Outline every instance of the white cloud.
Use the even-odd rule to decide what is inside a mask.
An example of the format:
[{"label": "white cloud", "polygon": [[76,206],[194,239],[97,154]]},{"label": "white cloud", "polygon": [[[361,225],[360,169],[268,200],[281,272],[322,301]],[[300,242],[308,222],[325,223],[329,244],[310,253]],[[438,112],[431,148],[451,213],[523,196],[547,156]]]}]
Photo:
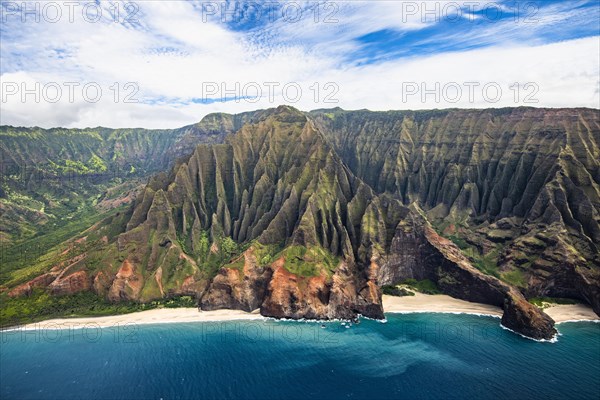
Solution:
[{"label": "white cloud", "polygon": [[[8,38],[2,40],[2,62],[0,79],[4,83],[26,83],[30,89],[35,83],[96,82],[103,88],[103,95],[97,103],[86,102],[79,89],[72,103],[65,94],[57,103],[22,101],[18,94],[10,96],[2,104],[0,124],[79,127],[91,126],[168,128],[196,122],[209,112],[239,112],[288,103],[304,110],[339,106],[350,109],[367,108],[374,110],[461,107],[493,107],[523,105],[559,107],[598,107],[600,103],[598,88],[600,41],[598,36],[543,45],[535,39],[535,29],[497,23],[486,26],[469,37],[448,34],[448,42],[492,40],[493,46],[479,49],[395,59],[361,66],[348,61],[348,55],[360,49],[355,37],[384,28],[406,33],[431,26],[418,15],[403,19],[402,8],[392,2],[365,3],[345,3],[333,17],[340,21],[336,24],[315,23],[312,13],[293,24],[281,21],[247,31],[233,31],[217,21],[204,22],[196,4],[184,2],[143,2],[135,24],[73,22],[28,24],[8,20],[2,32],[10,31]],[[246,100],[200,104],[189,101],[202,97],[206,82],[222,83],[229,89],[257,83],[265,96],[255,103]],[[402,96],[410,82],[425,83],[429,89],[455,82],[462,86],[463,94],[460,102],[436,101],[432,94],[423,102],[420,95]],[[510,87],[517,82],[521,84],[534,83],[540,88],[535,97],[540,103],[523,103],[523,97],[534,90],[520,87],[521,101],[516,104]],[[486,102],[480,87],[495,81],[504,91],[498,103]],[[280,87],[295,81],[303,90],[299,102],[288,102],[282,95]],[[136,82],[140,90],[135,97],[143,102],[137,104],[123,102],[126,82]],[[334,82],[340,90],[334,97],[339,103],[324,103],[327,82]],[[531,44],[517,44],[511,37],[523,34],[528,28],[531,33]],[[469,98],[464,82],[478,82],[473,103]],[[269,100],[266,82],[279,82],[275,99]],[[120,100],[115,103],[113,86],[116,81],[119,87]],[[315,102],[315,89],[319,86],[319,99]],[[220,91],[213,96],[217,98],[226,95]],[[551,17],[544,24],[557,23]],[[500,43],[504,31],[507,42]]]}]

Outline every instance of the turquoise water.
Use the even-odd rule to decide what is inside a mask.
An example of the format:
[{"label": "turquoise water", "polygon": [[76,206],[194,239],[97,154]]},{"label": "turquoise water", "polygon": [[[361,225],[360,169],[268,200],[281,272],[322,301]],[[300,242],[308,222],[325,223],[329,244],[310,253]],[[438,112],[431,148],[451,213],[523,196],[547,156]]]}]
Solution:
[{"label": "turquoise water", "polygon": [[488,399],[598,399],[600,392],[600,324],[582,322],[557,325],[561,334],[557,343],[541,343],[528,340],[500,328],[498,319],[466,315],[422,314],[388,314],[388,324],[364,320],[348,329],[338,322],[325,324],[282,321],[241,321],[129,326],[52,331],[3,332],[0,354],[0,399],[125,399],[148,398],[159,399],[216,398],[355,399],[401,398]]}]

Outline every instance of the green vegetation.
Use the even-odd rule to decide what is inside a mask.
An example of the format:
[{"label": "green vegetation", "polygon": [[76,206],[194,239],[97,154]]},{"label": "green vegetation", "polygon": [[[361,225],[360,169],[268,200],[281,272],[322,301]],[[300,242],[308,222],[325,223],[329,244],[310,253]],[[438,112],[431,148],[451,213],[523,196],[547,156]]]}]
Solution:
[{"label": "green vegetation", "polygon": [[87,164],[91,171],[98,172],[103,172],[107,171],[107,166],[103,160],[95,154],[93,154]]},{"label": "green vegetation", "polygon": [[282,256],[285,258],[285,262],[284,267],[290,272],[297,275],[306,277],[317,276],[321,274],[321,272],[325,272],[327,276],[331,276],[339,263],[339,258],[332,255],[327,251],[317,246],[313,246],[309,248],[297,245],[293,245],[286,248],[274,257],[274,260]]},{"label": "green vegetation", "polygon": [[410,287],[421,293],[426,294],[434,295],[441,294],[441,292],[435,283],[430,280],[426,279],[422,280],[417,280],[410,278],[412,279],[407,279],[402,282],[401,283]]},{"label": "green vegetation", "polygon": [[216,246],[216,252],[211,250],[211,244],[208,232],[204,231],[201,233],[196,253],[198,265],[201,266],[207,277],[213,278],[222,267],[242,269],[245,261],[241,255],[252,243],[239,244],[229,237],[218,237],[212,245]]},{"label": "green vegetation", "polygon": [[462,252],[472,263],[476,268],[485,273],[494,277],[501,278],[497,264],[498,255],[500,250],[499,246],[493,250],[485,254],[481,254],[477,248],[471,245],[463,238],[457,235],[446,235],[447,238],[460,248]]},{"label": "green vegetation", "polygon": [[446,235],[446,237],[459,247],[459,248],[465,252],[472,252],[472,246],[467,243],[464,239],[456,235]]},{"label": "green vegetation", "polygon": [[485,273],[494,277],[501,278],[498,267],[497,262],[497,251],[493,251],[484,255],[476,254],[473,258],[473,264],[476,268]]},{"label": "green vegetation", "polygon": [[564,305],[579,304],[576,300],[565,298],[540,297],[539,297],[529,298],[529,302],[543,309],[557,304]]},{"label": "green vegetation", "polygon": [[213,255],[208,257],[208,263],[202,264],[213,269],[215,273],[221,267],[233,268],[242,270],[244,265],[244,259],[241,253],[252,246],[254,249],[254,254],[260,266],[265,266],[282,257],[285,259],[284,268],[294,274],[305,277],[320,276],[323,272],[329,277],[333,274],[340,261],[339,257],[335,257],[328,251],[318,246],[312,246],[308,248],[304,246],[294,245],[288,246],[282,249],[280,245],[265,245],[255,240],[249,243],[242,245],[236,243],[231,239],[227,237],[218,241],[219,253],[223,255],[222,262],[219,262],[221,256]]},{"label": "green vegetation", "polygon": [[34,322],[50,318],[67,317],[88,317],[122,314],[158,308],[198,307],[196,300],[189,296],[184,296],[145,303],[126,302],[116,303],[110,303],[106,300],[90,292],[81,292],[73,295],[63,296],[53,296],[41,290],[36,290],[31,296],[18,298],[10,298],[5,294],[0,297],[0,327],[4,328],[10,326]]},{"label": "green vegetation", "polygon": [[0,284],[12,286],[33,277],[43,269],[40,258],[54,249],[58,251],[59,245],[90,227],[97,222],[105,218],[116,215],[117,213],[125,211],[126,207],[116,208],[104,213],[100,213],[92,207],[84,208],[75,218],[65,221],[60,221],[41,228],[39,234],[18,244],[9,246],[3,245],[1,250],[2,266],[0,273]]},{"label": "green vegetation", "polygon": [[228,264],[222,266],[228,268],[232,269],[236,269],[242,273],[243,273],[243,269],[245,264],[245,260],[242,254],[234,260]]},{"label": "green vegetation", "polygon": [[221,240],[220,247],[222,254],[225,259],[229,259],[234,256],[239,254],[240,250],[240,246],[232,239],[230,237],[226,237]]},{"label": "green vegetation", "polygon": [[203,231],[201,233],[199,242],[198,247],[198,252],[199,260],[203,260],[202,261],[206,260],[209,254],[210,243],[208,233],[209,232]]},{"label": "green vegetation", "polygon": [[389,285],[385,285],[380,289],[382,289],[382,293],[386,295],[402,297],[407,296],[413,296],[416,294],[415,293],[400,286]]},{"label": "green vegetation", "polygon": [[[492,250],[484,254],[480,254],[479,251],[468,243],[461,237],[454,235],[445,236],[460,248],[465,256],[469,258],[473,265],[482,272],[500,279],[505,282],[520,287],[526,287],[527,285],[525,274],[521,269],[515,269],[505,272],[501,272],[498,267],[498,258],[503,249],[503,245],[499,244]],[[525,268],[528,264],[524,264]]]},{"label": "green vegetation", "polygon": [[280,247],[273,244],[269,245],[265,245],[257,241],[253,241],[251,245],[254,249],[254,253],[259,264],[263,266],[269,265],[275,260],[275,256],[278,251]]},{"label": "green vegetation", "polygon": [[504,281],[510,284],[520,287],[526,287],[527,283],[524,272],[519,269],[513,269],[513,270],[501,273],[500,277]]}]

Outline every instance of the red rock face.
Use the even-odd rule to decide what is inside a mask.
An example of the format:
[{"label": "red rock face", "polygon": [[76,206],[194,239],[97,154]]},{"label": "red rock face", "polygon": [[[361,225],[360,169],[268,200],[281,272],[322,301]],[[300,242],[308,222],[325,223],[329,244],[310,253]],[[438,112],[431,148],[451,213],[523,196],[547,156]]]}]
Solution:
[{"label": "red rock face", "polygon": [[[12,289],[8,294],[10,297],[16,297],[30,295],[35,288],[48,288],[54,294],[70,294],[72,289],[75,292],[89,289],[89,282],[83,282],[88,278],[82,280],[81,274],[71,277],[68,273],[76,269],[80,269],[82,261],[86,259],[87,253],[82,253],[54,265],[50,271]],[[72,247],[61,253],[64,255],[71,251]],[[76,242],[81,243],[86,240],[83,237]],[[79,289],[80,287],[85,289]]]},{"label": "red rock face", "polygon": [[108,297],[110,301],[129,300],[138,300],[143,285],[143,280],[142,275],[136,272],[136,266],[128,260],[125,260],[122,264],[113,281],[108,293]]},{"label": "red rock face", "polygon": [[333,319],[338,318],[353,319],[359,314],[374,318],[383,318],[383,310],[381,304],[381,293],[375,281],[370,279],[370,275],[376,276],[376,264],[374,270],[368,273],[366,279],[360,273],[356,265],[352,263],[341,262],[331,279],[324,275],[312,277],[301,277],[287,271],[284,266],[285,260],[281,258],[271,265],[275,270],[268,287],[267,294],[261,308],[261,315],[279,318]]},{"label": "red rock face", "polygon": [[91,286],[90,279],[85,271],[79,271],[63,277],[60,277],[53,281],[48,287],[51,293],[57,295],[65,295],[72,294],[83,291],[89,290]]},{"label": "red rock face", "polygon": [[261,307],[261,314],[278,318],[307,318],[311,319],[320,318],[324,319],[328,318],[328,310],[329,288],[326,282],[326,277],[322,276],[312,277],[301,277],[287,271],[284,266],[285,259],[281,258],[271,265],[275,270],[269,284],[266,297]]},{"label": "red rock face", "polygon": [[192,276],[187,276],[184,280],[181,286],[180,291],[180,295],[186,295],[193,296],[197,298],[200,298],[202,294],[206,287],[206,282],[202,280],[198,281]]},{"label": "red rock face", "polygon": [[156,270],[155,277],[155,281],[156,281],[160,291],[162,297],[163,296],[165,295],[162,283],[162,267],[160,267]]},{"label": "red rock face", "polygon": [[269,267],[263,267],[259,266],[254,254],[254,250],[251,246],[244,254],[244,266],[242,270],[230,268],[222,268],[212,281],[201,300],[200,305],[203,310],[212,310],[224,308],[229,309],[238,309],[246,311],[252,311],[258,308],[263,300],[265,293],[268,280],[270,278],[272,271]]},{"label": "red rock face", "polygon": [[110,278],[102,271],[101,271],[94,277],[93,284],[93,289],[98,295],[105,296],[111,284]]},{"label": "red rock face", "polygon": [[11,297],[18,297],[23,296],[30,295],[34,288],[44,288],[54,281],[58,273],[56,272],[51,272],[37,277],[30,281],[16,287],[7,294]]}]

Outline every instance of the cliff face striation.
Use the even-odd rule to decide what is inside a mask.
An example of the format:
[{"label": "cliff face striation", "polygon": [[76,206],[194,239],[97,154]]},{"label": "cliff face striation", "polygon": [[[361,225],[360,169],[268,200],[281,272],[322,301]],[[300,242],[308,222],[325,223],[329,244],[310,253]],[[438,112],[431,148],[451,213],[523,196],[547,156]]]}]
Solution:
[{"label": "cliff face striation", "polygon": [[548,109],[516,108],[493,110],[456,110],[371,112],[367,111],[317,110],[310,114],[349,169],[378,193],[389,193],[406,204],[417,203],[437,230],[454,241],[480,270],[513,284],[529,297],[545,296],[574,298],[588,303],[600,314],[599,282],[600,278],[600,111],[590,109]]},{"label": "cliff face striation", "polygon": [[[9,295],[23,296],[40,287],[57,294],[91,290],[113,301],[148,302],[159,298],[186,295],[194,296],[203,310],[223,308],[260,311],[264,316],[317,319],[352,318],[359,314],[383,319],[380,286],[400,283],[407,279],[430,280],[443,292],[462,299],[496,305],[504,309],[503,325],[532,338],[549,339],[555,334],[552,320],[526,299],[537,296],[570,297],[588,302],[599,312],[600,265],[599,256],[600,164],[598,111],[522,109],[376,113],[364,111],[322,110],[306,113],[285,106],[238,116],[213,115],[204,119],[202,135],[190,128],[164,153],[177,160],[171,169],[153,176],[128,211],[108,218],[87,230],[73,247],[50,264],[47,272],[27,281],[12,280]],[[218,137],[214,144],[199,144],[199,138]]]}]

